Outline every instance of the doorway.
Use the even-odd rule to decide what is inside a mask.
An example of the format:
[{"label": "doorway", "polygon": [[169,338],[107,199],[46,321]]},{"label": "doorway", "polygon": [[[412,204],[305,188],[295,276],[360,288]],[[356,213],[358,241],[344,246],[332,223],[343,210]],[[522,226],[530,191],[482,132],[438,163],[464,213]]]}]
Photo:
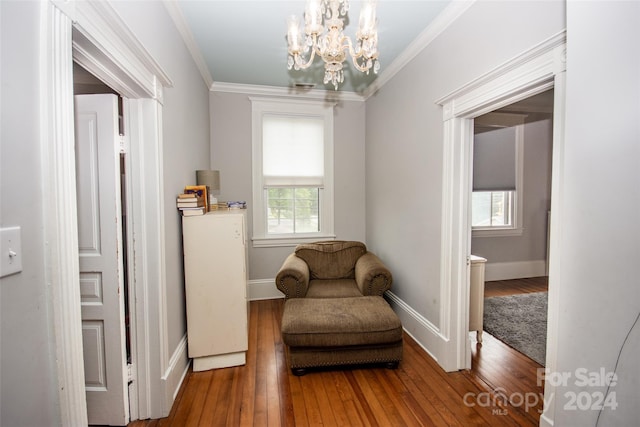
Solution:
[{"label": "doorway", "polygon": [[75,108],[76,179],[78,216],[78,241],[85,383],[87,395],[87,412],[89,424],[122,425],[130,421],[130,407],[135,405],[129,392],[135,376],[132,361],[131,323],[134,319],[129,303],[133,290],[128,279],[130,237],[127,226],[128,188],[127,171],[128,163],[125,134],[124,99],[114,90],[74,62],[73,68]]},{"label": "doorway", "polygon": [[[137,261],[129,267],[135,286],[136,334],[132,342],[141,344],[131,351],[137,356],[138,367],[135,371],[138,386],[135,392],[139,406],[131,409],[131,419],[159,418],[166,415],[172,399],[164,374],[170,363],[166,348],[167,324],[166,313],[163,309],[164,285],[163,259],[164,253],[162,199],[158,192],[144,189],[162,189],[162,94],[164,89],[172,86],[171,80],[121,20],[110,4],[105,2],[44,2],[40,77],[42,82],[42,118],[47,127],[47,139],[43,143],[43,179],[47,184],[43,202],[51,207],[43,227],[48,241],[47,263],[61,268],[53,269],[48,277],[53,297],[57,302],[53,312],[56,356],[58,363],[60,399],[60,416],[62,425],[87,425],[86,395],[83,371],[83,346],[80,310],[74,141],[73,75],[72,67],[74,60],[99,77],[129,100],[123,107],[131,122],[129,129],[135,141],[130,153],[132,174],[128,175],[133,193],[145,196],[131,199],[131,210],[127,212],[129,230],[136,235],[131,252]],[[152,347],[160,350],[151,352]]]},{"label": "doorway", "polygon": [[549,90],[474,118],[471,171],[472,181],[470,198],[471,236],[471,253],[486,259],[483,288],[484,292],[484,332],[481,343],[471,332],[471,372],[491,387],[499,397],[530,395],[530,408],[515,406],[514,411],[524,410],[522,416],[530,417],[537,423],[537,411],[542,409],[542,385],[537,382],[537,373],[545,364],[547,319],[549,223],[551,205],[554,89]]},{"label": "doorway", "polygon": [[506,62],[495,69],[462,86],[457,90],[435,101],[442,106],[443,120],[443,169],[441,247],[442,266],[440,278],[441,310],[441,326],[446,338],[438,355],[438,361],[445,370],[452,371],[471,368],[471,343],[468,332],[469,318],[469,276],[471,245],[469,198],[472,179],[470,175],[473,133],[473,119],[491,111],[554,88],[553,160],[552,171],[552,203],[554,214],[550,221],[551,236],[549,250],[549,275],[550,279],[547,342],[547,368],[554,370],[557,350],[557,292],[552,284],[557,270],[553,257],[558,244],[557,232],[562,216],[562,187],[560,178],[563,172],[564,102],[566,74],[566,33],[561,31]]},{"label": "doorway", "polygon": [[[471,254],[486,259],[484,277],[493,292],[501,295],[489,300],[489,307],[495,310],[484,314],[488,321],[484,328],[499,339],[544,365],[546,334],[546,311],[525,316],[524,311],[546,308],[546,295],[506,296],[528,292],[532,289],[527,281],[509,282],[515,279],[529,279],[546,284],[548,275],[549,221],[551,209],[551,178],[553,143],[553,110],[554,90],[549,90],[485,114],[474,119],[472,182],[470,199],[471,233]],[[523,315],[513,311],[514,305],[522,307]],[[500,285],[506,289],[500,292]],[[513,316],[509,320],[503,316]]]}]

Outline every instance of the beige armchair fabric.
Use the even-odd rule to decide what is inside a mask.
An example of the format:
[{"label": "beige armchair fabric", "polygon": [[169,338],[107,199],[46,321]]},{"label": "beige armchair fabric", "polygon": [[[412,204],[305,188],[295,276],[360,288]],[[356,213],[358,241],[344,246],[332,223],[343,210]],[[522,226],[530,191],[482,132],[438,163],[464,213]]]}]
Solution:
[{"label": "beige armchair fabric", "polygon": [[389,368],[396,368],[403,357],[402,323],[382,296],[392,285],[392,277],[390,272],[376,255],[368,251],[364,243],[353,241],[325,241],[297,246],[294,252],[287,257],[276,277],[276,285],[286,296],[282,317],[281,330],[292,372],[297,375],[304,375],[309,368],[342,365],[383,364]]},{"label": "beige armchair fabric", "polygon": [[298,245],[293,253],[286,258],[276,277],[276,287],[284,293],[286,298],[340,298],[362,296],[380,296],[391,287],[392,281],[391,273],[376,255],[368,251],[364,243],[353,241],[325,241],[308,244]]}]

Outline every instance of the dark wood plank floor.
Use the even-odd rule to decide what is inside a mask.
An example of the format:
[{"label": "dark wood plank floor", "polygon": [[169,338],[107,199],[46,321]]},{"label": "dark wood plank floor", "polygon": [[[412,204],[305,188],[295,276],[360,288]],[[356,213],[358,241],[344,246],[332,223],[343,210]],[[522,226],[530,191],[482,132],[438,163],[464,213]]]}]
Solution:
[{"label": "dark wood plank floor", "polygon": [[131,422],[129,427],[186,426],[299,426],[314,425],[337,426],[538,426],[540,404],[529,407],[519,398],[542,393],[542,387],[536,384],[536,370],[539,365],[485,333],[482,346],[474,344],[472,353],[473,365],[472,370],[447,373],[412,339],[405,333],[404,358],[397,370],[381,368],[339,369],[311,373],[301,377],[292,376],[286,364],[285,349],[281,340],[279,322],[284,300],[251,301],[249,348],[246,366],[187,373],[168,418]]},{"label": "dark wood plank floor", "polygon": [[548,290],[548,277],[544,276],[542,277],[537,277],[509,280],[491,281],[485,283],[485,298],[496,296],[504,296],[525,293],[540,292],[544,292]]},{"label": "dark wood plank floor", "polygon": [[[517,406],[524,410],[527,417],[537,425],[543,404],[543,385],[539,381],[538,369],[543,369],[541,365],[503,343],[484,331],[482,344],[475,342],[475,333],[472,333],[472,367],[471,372],[493,392],[497,399],[510,401],[511,406]],[[505,296],[524,293],[543,292],[548,291],[548,277],[535,277],[522,279],[485,282],[485,298],[496,296]]]}]

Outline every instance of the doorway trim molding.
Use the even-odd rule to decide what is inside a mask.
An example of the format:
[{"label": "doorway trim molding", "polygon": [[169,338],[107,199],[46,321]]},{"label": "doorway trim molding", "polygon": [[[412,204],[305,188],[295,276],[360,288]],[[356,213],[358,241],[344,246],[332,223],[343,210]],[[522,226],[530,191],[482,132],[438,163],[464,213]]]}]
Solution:
[{"label": "doorway trim molding", "polygon": [[87,418],[81,322],[76,194],[74,132],[73,110],[73,95],[71,30],[72,24],[67,16],[48,3],[43,3],[41,12],[40,61],[41,135],[43,207],[47,207],[43,225],[46,244],[45,249],[45,279],[51,290],[53,316],[60,416],[60,425],[87,425]]},{"label": "doorway trim molding", "polygon": [[470,204],[473,118],[555,87],[554,132],[552,179],[552,209],[554,213],[551,226],[549,296],[549,316],[547,342],[547,367],[552,370],[556,367],[557,339],[557,314],[558,310],[555,281],[554,255],[559,233],[554,233],[558,228],[561,215],[560,173],[563,169],[562,154],[564,143],[564,104],[566,59],[566,31],[563,30],[484,75],[472,81],[435,102],[442,106],[444,131],[443,164],[441,265],[440,300],[440,333],[443,345],[437,359],[443,368],[448,371],[471,368],[471,344],[468,331],[469,313],[469,259],[471,246]]},{"label": "doorway trim molding", "polygon": [[[162,161],[162,90],[173,85],[169,78],[124,23],[109,2],[50,0],[42,4],[41,67],[41,113],[44,204],[48,208],[45,218],[47,281],[51,288],[53,301],[55,346],[58,371],[58,387],[61,425],[87,425],[80,306],[77,228],[72,61],[77,61],[123,96],[130,99],[129,106],[131,130],[138,136],[134,145],[141,147],[131,155],[132,169],[131,185],[136,188],[145,187],[153,197],[142,200],[132,197],[130,213],[135,231],[134,255],[137,261],[133,272],[137,304],[135,309],[137,374],[136,406],[138,418],[163,417],[170,409],[174,390],[168,390],[184,372],[168,355],[165,266]],[[175,363],[176,374],[166,374]]]}]

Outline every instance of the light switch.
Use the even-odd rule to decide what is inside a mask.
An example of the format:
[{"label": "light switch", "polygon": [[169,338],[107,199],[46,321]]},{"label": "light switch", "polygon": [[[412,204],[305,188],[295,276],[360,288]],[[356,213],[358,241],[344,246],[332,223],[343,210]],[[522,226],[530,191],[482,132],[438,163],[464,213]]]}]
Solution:
[{"label": "light switch", "polygon": [[9,227],[0,229],[0,277],[3,277],[23,271],[22,270],[22,259],[20,227]]}]

